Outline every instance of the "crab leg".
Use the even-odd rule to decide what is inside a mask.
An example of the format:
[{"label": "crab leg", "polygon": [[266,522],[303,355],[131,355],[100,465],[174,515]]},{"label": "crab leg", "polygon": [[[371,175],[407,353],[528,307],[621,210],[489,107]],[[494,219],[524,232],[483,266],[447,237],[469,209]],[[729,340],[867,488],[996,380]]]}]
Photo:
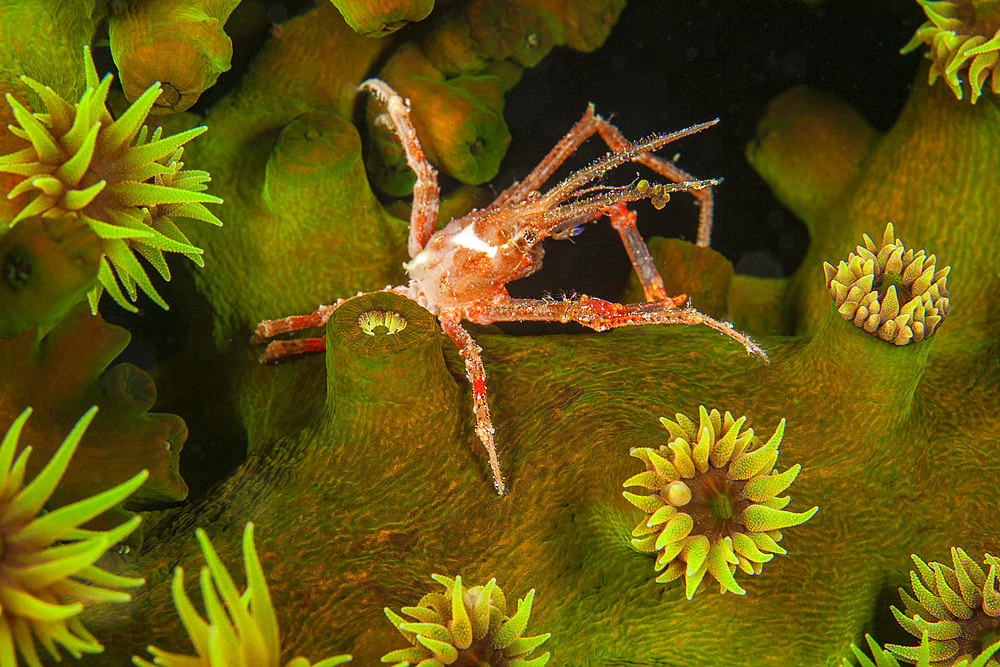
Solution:
[{"label": "crab leg", "polygon": [[473,338],[459,323],[458,319],[442,316],[440,320],[441,327],[457,346],[465,364],[467,376],[473,388],[474,411],[476,416],[476,432],[487,451],[496,489],[500,496],[504,496],[508,493],[502,474],[493,438],[494,430],[490,417],[486,394],[485,373],[480,354],[481,349]]},{"label": "crab leg", "polygon": [[766,363],[770,363],[766,354],[750,337],[734,328],[731,324],[718,321],[690,307],[681,309],[677,307],[687,297],[681,296],[659,301],[631,304],[619,304],[583,295],[576,298],[559,301],[528,299],[505,299],[490,303],[477,304],[466,309],[467,319],[478,324],[486,324],[503,321],[528,321],[575,322],[597,331],[627,326],[666,324],[704,325],[714,329],[740,343],[749,353],[758,355]]},{"label": "crab leg", "polygon": [[408,165],[414,172],[417,178],[413,191],[413,195],[408,243],[408,253],[411,258],[418,254],[434,231],[437,222],[440,191],[437,180],[437,172],[426,158],[410,119],[409,101],[404,99],[383,81],[374,78],[361,82],[358,91],[369,91],[386,106],[387,115],[379,116],[389,129],[396,134],[404,151]]},{"label": "crab leg", "polygon": [[539,190],[564,161],[574,153],[580,145],[596,132],[596,116],[593,104],[589,104],[582,117],[523,180],[514,183],[500,194],[495,201],[490,204],[487,210],[497,208],[509,201],[523,201],[529,193]]},{"label": "crab leg", "polygon": [[[593,105],[589,105],[582,117],[550,151],[525,179],[507,188],[487,209],[496,208],[509,201],[523,201],[532,191],[537,191],[578,147],[596,132],[613,152],[631,149],[632,145],[616,126],[595,113]],[[697,245],[707,247],[710,242],[714,203],[713,193],[711,187],[688,190],[700,203]],[[677,184],[696,180],[692,175],[670,162],[648,152],[643,152],[630,159],[640,163]],[[659,147],[712,125],[717,121],[697,125],[663,136]]]},{"label": "crab leg", "polygon": [[[714,198],[711,187],[689,191],[697,199],[700,205],[698,231],[696,244],[701,247],[709,247],[713,220]],[[642,164],[668,179],[674,182],[681,182],[695,180],[693,176],[671,162],[650,153],[646,152],[637,156],[632,160]],[[597,130],[603,140],[614,151],[626,149],[631,146],[631,142],[625,137],[617,127],[598,117],[600,121]]]},{"label": "crab leg", "polygon": [[306,328],[323,326],[339,305],[345,300],[339,298],[333,305],[320,305],[312,314],[291,316],[272,320],[263,320],[257,326],[251,339],[251,344],[259,344],[276,335]]},{"label": "crab leg", "polygon": [[[308,315],[289,316],[284,318],[260,321],[250,339],[251,345],[261,344],[276,335],[307,328],[324,326],[337,307],[346,300],[340,298],[333,304],[320,306],[312,313]],[[325,337],[289,340],[271,341],[259,358],[259,363],[268,363],[287,356],[324,350],[326,342]]]},{"label": "crab leg", "polygon": [[628,209],[624,204],[619,204],[606,211],[613,227],[619,234],[633,266],[641,282],[647,302],[664,301],[668,299],[663,280],[655,265],[646,245],[638,231],[636,224],[636,214]]}]

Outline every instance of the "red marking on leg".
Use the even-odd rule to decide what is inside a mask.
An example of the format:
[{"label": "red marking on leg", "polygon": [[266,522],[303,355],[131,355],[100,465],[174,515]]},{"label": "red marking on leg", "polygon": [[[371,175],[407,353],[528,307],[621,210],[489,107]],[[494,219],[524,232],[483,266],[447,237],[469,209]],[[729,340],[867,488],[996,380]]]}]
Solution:
[{"label": "red marking on leg", "polygon": [[477,377],[473,379],[472,383],[473,389],[474,394],[481,396],[485,396],[486,390],[485,383],[482,379]]},{"label": "red marking on leg", "polygon": [[610,317],[623,314],[626,310],[623,305],[606,301],[601,299],[589,299],[585,302],[581,300],[581,304],[593,312],[601,316]]}]

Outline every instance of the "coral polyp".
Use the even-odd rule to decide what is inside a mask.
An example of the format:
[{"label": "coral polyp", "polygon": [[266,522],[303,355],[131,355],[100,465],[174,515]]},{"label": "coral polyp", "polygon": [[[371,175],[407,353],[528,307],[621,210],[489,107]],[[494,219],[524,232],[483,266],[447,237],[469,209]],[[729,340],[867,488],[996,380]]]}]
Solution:
[{"label": "coral polyp", "polygon": [[864,246],[859,245],[846,261],[841,261],[836,269],[826,261],[823,265],[827,286],[841,316],[867,332],[896,345],[918,342],[934,332],[946,316],[950,306],[950,296],[946,286],[946,279],[951,267],[937,269],[935,255],[927,256],[925,250],[906,249],[899,238],[894,239],[893,224],[887,223],[880,246],[876,246],[868,234],[864,235]]},{"label": "coral polyp", "polygon": [[[282,650],[275,612],[253,539],[253,523],[247,522],[243,533],[242,548],[248,588],[240,595],[231,576],[216,552],[204,530],[198,528],[195,533],[207,565],[201,569],[199,580],[202,598],[206,609],[207,620],[198,613],[184,588],[184,573],[181,567],[175,568],[171,588],[176,609],[195,649],[195,656],[171,653],[153,646],[146,647],[153,657],[153,663],[134,655],[132,662],[139,667],[222,667],[257,664],[261,667],[280,667]],[[297,657],[285,663],[285,667],[332,667],[352,661],[350,655],[340,655],[312,664],[304,657]]]},{"label": "coral polyp", "polygon": [[43,509],[58,485],[84,433],[98,410],[93,407],[81,418],[43,469],[25,485],[25,478],[32,447],[25,447],[15,459],[21,432],[32,411],[29,407],[14,421],[0,444],[0,666],[17,667],[15,648],[28,666],[38,667],[42,665],[35,643],[36,639],[56,661],[60,660],[58,645],[77,659],[85,653],[100,653],[104,648],[78,619],[86,604],[105,602],[125,602],[131,599],[129,594],[118,589],[141,585],[145,580],[112,574],[97,567],[93,564],[111,547],[132,533],[141,521],[137,516],[109,531],[84,530],[79,527],[129,497],[146,480],[148,473],[143,471],[125,482],[89,498],[47,512]]},{"label": "coral polyp", "polygon": [[982,94],[987,82],[993,94],[1000,94],[1000,70],[997,65],[1000,54],[1000,4],[995,0],[918,0],[929,20],[920,26],[909,42],[900,51],[908,54],[924,42],[931,47],[926,56],[931,62],[929,81],[932,85],[940,75],[958,99],[964,98],[964,86],[960,75],[967,70],[971,104],[975,104]]},{"label": "coral polyp", "polygon": [[646,463],[646,470],[627,479],[623,486],[644,488],[652,493],[643,495],[622,492],[628,501],[646,513],[632,532],[632,546],[641,551],[657,553],[655,571],[664,571],[655,579],[662,584],[684,576],[686,597],[692,600],[708,573],[719,582],[721,592],[747,593],[733,578],[737,568],[750,575],[760,573],[764,563],[787,551],[777,544],[783,538],[780,530],[809,521],[819,507],[798,513],[783,511],[792,499],[781,495],[796,478],[801,468],[798,464],[779,474],[773,470],[786,423],[783,418],[770,439],[762,446],[752,429],[742,429],[747,417],[734,418],[728,410],[725,414],[699,406],[699,425],[678,412],[674,422],[662,417],[661,422],[671,435],[669,443],[658,448],[632,448],[630,454]]},{"label": "coral polyp", "polygon": [[164,138],[160,128],[150,133],[143,123],[160,93],[159,83],[150,87],[115,121],[105,105],[112,79],[110,74],[99,80],[89,50],[85,48],[86,91],[74,105],[45,85],[24,75],[21,80],[45,105],[46,113],[33,112],[8,93],[7,100],[18,124],[9,130],[27,144],[24,148],[0,157],[0,171],[23,178],[7,194],[8,199],[30,198],[10,224],[35,216],[64,219],[68,228],[84,224],[100,239],[103,255],[98,271],[99,284],[87,294],[94,311],[103,288],[124,308],[134,312],[138,288],[165,309],[167,305],[158,294],[135,254],[143,255],[166,280],[170,275],[162,252],[179,252],[202,266],[201,250],[192,244],[171,218],[178,215],[221,226],[221,221],[205,207],[204,203],[221,203],[221,199],[203,192],[210,177],[206,171],[183,170],[183,145],[206,130],[204,125]]},{"label": "coral polyp", "polygon": [[483,667],[543,667],[551,655],[547,652],[535,658],[529,657],[551,634],[523,637],[529,619],[534,593],[534,588],[518,603],[516,613],[508,618],[505,596],[493,578],[484,586],[464,587],[460,575],[453,579],[435,573],[432,578],[446,588],[446,593],[427,593],[416,607],[403,607],[402,612],[416,621],[409,621],[387,608],[385,614],[413,646],[393,651],[382,657],[382,662],[420,665],[420,667],[441,667],[445,665],[477,665]]},{"label": "coral polyp", "polygon": [[[986,667],[997,667],[1000,662],[992,657],[982,661],[983,654],[988,651],[992,655],[1000,638],[1000,592],[997,587],[997,570],[1000,565],[1000,558],[985,553],[984,563],[988,568],[988,573],[960,548],[951,547],[952,567],[936,562],[927,563],[915,555],[911,556],[917,568],[910,572],[912,596],[903,589],[899,590],[905,609],[905,614],[893,605],[892,612],[904,630],[919,638],[927,631],[930,639],[930,665],[935,666],[965,665],[972,661]],[[888,644],[886,648],[904,660],[917,661],[919,647]]]}]

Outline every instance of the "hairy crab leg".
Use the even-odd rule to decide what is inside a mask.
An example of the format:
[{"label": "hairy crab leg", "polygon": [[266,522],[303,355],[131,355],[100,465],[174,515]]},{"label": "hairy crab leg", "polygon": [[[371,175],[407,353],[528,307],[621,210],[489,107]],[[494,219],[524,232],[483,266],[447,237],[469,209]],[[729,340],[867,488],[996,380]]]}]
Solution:
[{"label": "hairy crab leg", "polygon": [[716,320],[692,308],[677,308],[685,297],[668,298],[664,301],[660,301],[632,304],[619,304],[583,295],[576,298],[559,301],[528,299],[505,299],[490,303],[477,304],[467,308],[466,319],[481,325],[503,321],[526,321],[575,322],[597,331],[627,326],[666,324],[704,325],[714,329],[740,343],[750,353],[758,356],[766,363],[770,363],[766,353],[750,337],[734,328],[731,324]]},{"label": "hairy crab leg", "polygon": [[[332,305],[320,305],[312,314],[285,317],[278,319],[261,321],[256,328],[250,340],[251,345],[262,344],[269,338],[282,333],[325,325],[335,310],[346,299],[339,299]],[[325,336],[301,339],[274,341],[270,342],[258,359],[259,363],[269,363],[288,356],[324,350],[326,345]]]},{"label": "hairy crab leg", "polygon": [[624,204],[619,204],[606,211],[613,227],[619,234],[632,264],[641,282],[645,296],[647,302],[661,301],[666,302],[668,298],[662,277],[656,267],[646,245],[638,231],[636,224],[636,214],[628,209]]},{"label": "hairy crab leg", "polygon": [[[614,153],[630,149],[633,145],[616,126],[596,114],[591,103],[580,119],[550,151],[526,178],[503,191],[487,210],[496,208],[510,201],[517,202],[522,201],[532,192],[537,191],[578,147],[596,132]],[[688,190],[699,202],[699,221],[697,245],[705,247],[709,245],[713,218],[714,196],[711,187]],[[672,162],[663,159],[649,152],[643,152],[629,159],[642,164],[675,183],[697,180],[692,175],[678,167]],[[663,136],[664,140],[657,148],[714,124],[718,120],[693,126]]]},{"label": "hairy crab leg", "polygon": [[[699,222],[696,245],[709,248],[713,221],[714,197],[711,186],[689,192],[699,201]],[[673,163],[650,153],[644,152],[632,159],[642,164],[668,179],[674,182],[681,182],[695,180],[693,176]],[[597,131],[608,146],[614,151],[626,149],[632,145],[616,126],[598,117],[600,122]]]},{"label": "hairy crab leg", "polygon": [[441,327],[457,346],[465,364],[467,376],[473,388],[474,410],[476,417],[476,432],[487,451],[497,493],[504,497],[508,492],[502,474],[493,438],[494,430],[490,417],[485,384],[486,377],[480,354],[481,349],[474,339],[459,323],[458,319],[442,316],[440,320]]},{"label": "hairy crab leg", "polygon": [[325,350],[326,346],[326,337],[319,337],[317,338],[309,338],[288,340],[272,341],[268,344],[264,351],[258,359],[259,363],[268,363],[273,362],[285,357],[312,352],[319,352]]},{"label": "hairy crab leg", "polygon": [[334,304],[326,305],[321,305],[312,313],[308,315],[299,315],[270,320],[261,321],[257,326],[251,339],[251,344],[260,344],[276,335],[307,328],[323,326],[328,320],[337,307],[345,301],[345,299],[338,299]]},{"label": "hairy crab leg", "polygon": [[516,182],[506,189],[488,206],[487,210],[497,208],[509,201],[519,202],[525,199],[530,193],[539,189],[551,176],[566,159],[572,155],[583,142],[595,133],[596,129],[595,119],[597,118],[593,104],[589,104],[582,117],[523,180]]},{"label": "hairy crab leg", "polygon": [[408,243],[408,253],[411,258],[417,255],[433,233],[437,222],[440,190],[437,180],[437,172],[426,158],[410,119],[409,103],[384,82],[374,78],[361,82],[358,91],[369,91],[386,106],[387,116],[386,125],[398,138],[404,151],[408,165],[416,175],[417,179],[413,189],[413,195]]}]

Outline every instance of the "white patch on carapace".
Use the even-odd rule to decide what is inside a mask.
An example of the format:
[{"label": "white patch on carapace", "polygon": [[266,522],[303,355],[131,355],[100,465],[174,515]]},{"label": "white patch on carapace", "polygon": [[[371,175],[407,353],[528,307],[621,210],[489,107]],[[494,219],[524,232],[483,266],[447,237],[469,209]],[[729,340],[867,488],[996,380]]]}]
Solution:
[{"label": "white patch on carapace", "polygon": [[430,255],[426,247],[422,250],[409,261],[402,264],[405,271],[409,274],[418,269],[429,261]]},{"label": "white patch on carapace", "polygon": [[497,248],[485,242],[475,234],[474,225],[470,223],[453,237],[454,242],[463,247],[481,252],[492,258],[497,254]]}]

